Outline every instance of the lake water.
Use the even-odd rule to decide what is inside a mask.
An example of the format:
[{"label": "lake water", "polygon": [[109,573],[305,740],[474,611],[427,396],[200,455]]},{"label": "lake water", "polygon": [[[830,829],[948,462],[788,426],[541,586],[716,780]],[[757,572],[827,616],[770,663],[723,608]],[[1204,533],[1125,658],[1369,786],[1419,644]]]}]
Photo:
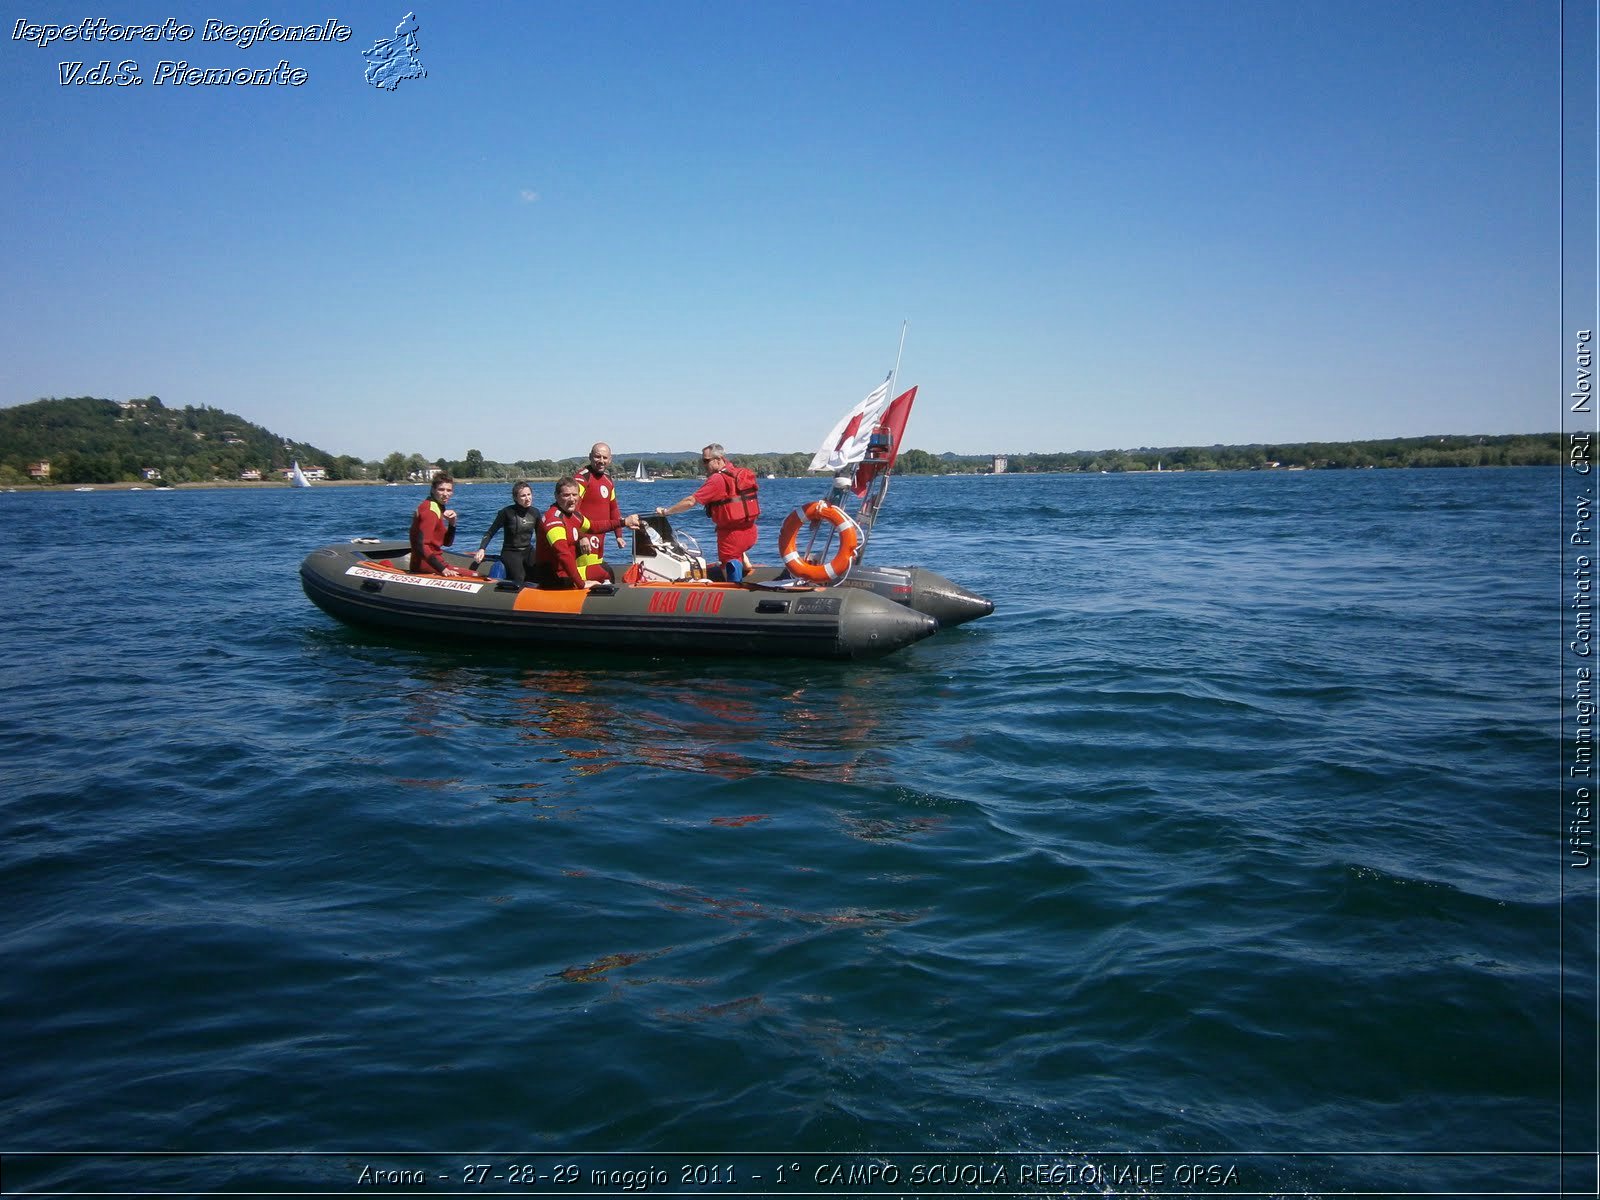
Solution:
[{"label": "lake water", "polygon": [[[1564,875],[1557,779],[1561,695],[1556,471],[1508,470],[905,478],[895,482],[870,558],[927,565],[995,599],[997,614],[873,663],[648,659],[430,645],[344,628],[306,601],[296,571],[308,549],[357,535],[403,536],[420,488],[0,494],[19,554],[0,582],[8,649],[0,675],[0,889],[5,971],[0,977],[0,1180],[6,1193],[395,1194],[1173,1195],[1540,1194],[1593,1186],[1594,1163],[1553,1152],[1593,1141],[1594,965],[1563,963],[1561,929],[1593,942],[1593,879]],[[822,489],[813,481],[770,481],[760,558],[771,562],[780,515]],[[506,496],[480,484],[456,495],[469,549]],[[667,503],[687,487],[624,485],[625,507]]]}]

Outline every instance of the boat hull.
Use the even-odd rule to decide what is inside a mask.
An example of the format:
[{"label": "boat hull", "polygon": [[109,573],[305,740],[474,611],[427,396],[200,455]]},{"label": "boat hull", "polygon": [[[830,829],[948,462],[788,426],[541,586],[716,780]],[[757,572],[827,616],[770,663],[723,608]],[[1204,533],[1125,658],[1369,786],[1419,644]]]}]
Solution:
[{"label": "boat hull", "polygon": [[[855,589],[867,591],[934,618],[941,628],[948,628],[991,614],[994,610],[993,602],[955,583],[937,572],[921,567],[882,567],[857,564],[850,569],[847,575],[832,586],[837,589]],[[751,582],[765,582],[778,578],[782,573],[781,566],[752,569]]]},{"label": "boat hull", "polygon": [[[952,627],[993,613],[993,602],[924,567],[870,566],[857,562],[839,579],[826,587],[866,591],[934,618],[941,627]],[[674,532],[669,521],[662,515],[646,516],[634,539],[634,558],[647,578],[677,580],[704,573],[706,564],[697,544]],[[792,586],[803,582],[790,577],[783,564],[752,567],[745,580],[753,585]]]},{"label": "boat hull", "polygon": [[[408,574],[393,564],[405,562],[405,545],[334,544],[312,551],[301,564],[301,583],[308,597],[325,612],[348,623],[446,640],[481,640],[551,648],[582,648],[657,654],[753,655],[847,660],[880,657],[932,635],[940,626],[932,617],[864,589],[764,587],[693,581],[554,590],[487,579]],[[467,556],[448,554],[446,560],[465,568]]]}]

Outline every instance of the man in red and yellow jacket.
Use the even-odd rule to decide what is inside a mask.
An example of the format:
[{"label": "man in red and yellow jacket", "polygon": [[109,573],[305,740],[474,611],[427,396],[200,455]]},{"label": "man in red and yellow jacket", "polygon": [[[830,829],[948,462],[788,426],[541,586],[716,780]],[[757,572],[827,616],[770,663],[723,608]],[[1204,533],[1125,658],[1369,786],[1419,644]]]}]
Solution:
[{"label": "man in red and yellow jacket", "polygon": [[592,528],[584,537],[578,554],[591,556],[597,561],[604,561],[605,537],[599,527],[608,521],[615,522],[616,539],[619,550],[625,546],[615,477],[611,473],[612,452],[608,444],[598,441],[591,448],[588,464],[573,474],[580,486],[578,511],[588,518]]},{"label": "man in red and yellow jacket", "polygon": [[440,471],[433,476],[429,496],[419,504],[410,525],[410,571],[414,573],[434,573],[448,575],[470,575],[474,573],[450,565],[442,558],[442,550],[453,543],[456,530],[457,512],[448,506],[453,493],[454,481],[448,473]]},{"label": "man in red and yellow jacket", "polygon": [[546,587],[569,588],[589,588],[598,583],[611,581],[612,575],[599,557],[585,551],[582,540],[591,534],[603,535],[623,526],[637,527],[638,517],[631,515],[625,519],[607,519],[597,524],[578,511],[581,486],[574,476],[564,476],[555,485],[555,502],[545,513],[539,524],[536,541],[536,568],[539,585]]}]

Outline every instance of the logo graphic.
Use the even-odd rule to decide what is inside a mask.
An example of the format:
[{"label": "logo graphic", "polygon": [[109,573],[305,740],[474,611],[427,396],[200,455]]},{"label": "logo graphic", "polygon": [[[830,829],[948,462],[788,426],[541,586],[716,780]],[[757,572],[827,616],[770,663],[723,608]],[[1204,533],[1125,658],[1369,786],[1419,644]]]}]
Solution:
[{"label": "logo graphic", "polygon": [[375,41],[372,49],[362,51],[364,57],[369,60],[363,76],[370,85],[394,91],[402,80],[426,77],[427,73],[420,61],[417,34],[419,25],[413,12],[408,12],[397,26],[394,38],[382,38]]}]

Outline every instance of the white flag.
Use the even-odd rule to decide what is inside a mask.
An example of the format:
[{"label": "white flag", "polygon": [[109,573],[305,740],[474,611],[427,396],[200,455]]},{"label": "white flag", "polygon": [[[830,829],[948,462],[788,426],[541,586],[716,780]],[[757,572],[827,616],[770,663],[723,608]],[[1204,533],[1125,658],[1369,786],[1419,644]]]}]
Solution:
[{"label": "white flag", "polygon": [[838,471],[862,460],[865,456],[872,429],[878,424],[889,401],[890,379],[886,378],[884,382],[855,407],[830,431],[808,467],[810,471]]}]

